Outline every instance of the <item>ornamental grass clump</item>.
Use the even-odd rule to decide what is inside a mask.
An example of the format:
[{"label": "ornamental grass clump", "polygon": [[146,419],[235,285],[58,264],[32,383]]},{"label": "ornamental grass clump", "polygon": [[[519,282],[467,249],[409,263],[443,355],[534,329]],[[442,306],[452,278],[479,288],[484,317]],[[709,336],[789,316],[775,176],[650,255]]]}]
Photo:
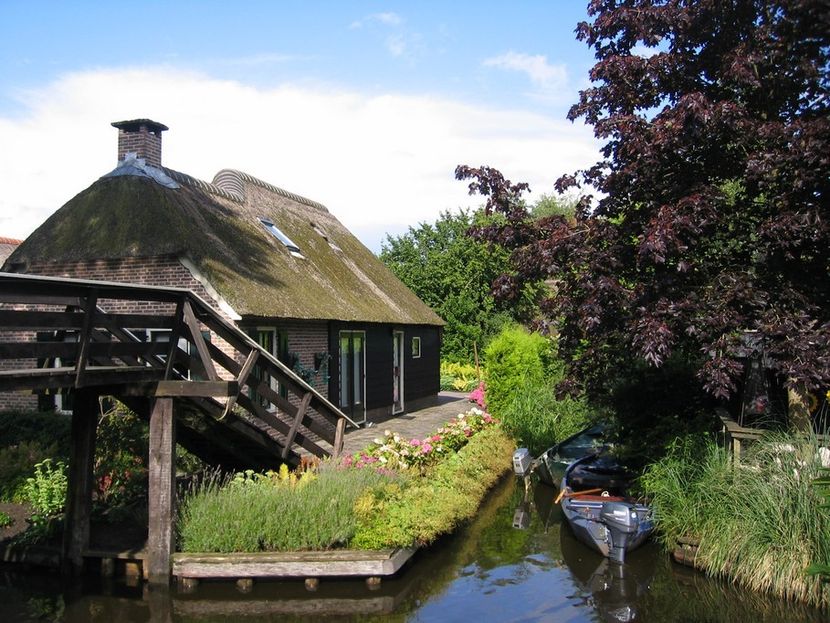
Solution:
[{"label": "ornamental grass clump", "polygon": [[248,471],[227,479],[217,475],[206,479],[187,493],[181,506],[178,525],[180,550],[190,552],[250,552],[267,551],[322,550],[341,547],[350,540],[355,530],[354,503],[367,487],[377,485],[392,477],[373,470],[348,469],[324,463],[317,472],[290,473],[284,465],[279,472],[260,474]]},{"label": "ornamental grass clump", "polygon": [[830,564],[830,509],[823,507],[822,498],[812,483],[820,469],[819,446],[816,440],[781,434],[763,439],[751,446],[736,464],[726,451],[707,438],[687,438],[677,442],[663,459],[649,467],[640,481],[644,491],[651,497],[657,526],[667,547],[673,548],[678,536],[693,536],[700,539],[697,561],[712,575],[728,578],[746,587],[825,608],[830,606],[830,585],[805,572],[811,563]]}]

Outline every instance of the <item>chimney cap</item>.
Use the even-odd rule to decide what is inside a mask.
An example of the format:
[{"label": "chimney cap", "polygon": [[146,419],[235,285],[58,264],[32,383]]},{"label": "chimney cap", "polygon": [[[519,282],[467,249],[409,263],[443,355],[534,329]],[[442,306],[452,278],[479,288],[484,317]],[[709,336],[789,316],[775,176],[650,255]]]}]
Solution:
[{"label": "chimney cap", "polygon": [[133,120],[129,120],[114,122],[110,124],[114,127],[128,132],[131,131],[136,131],[140,130],[141,126],[145,126],[148,131],[158,135],[163,131],[170,130],[167,126],[149,119],[135,119]]}]

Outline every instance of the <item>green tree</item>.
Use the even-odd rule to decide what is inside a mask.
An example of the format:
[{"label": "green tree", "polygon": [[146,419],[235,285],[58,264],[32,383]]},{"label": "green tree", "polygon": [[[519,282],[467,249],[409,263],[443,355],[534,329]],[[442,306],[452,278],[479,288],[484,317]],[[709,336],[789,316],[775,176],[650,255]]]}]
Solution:
[{"label": "green tree", "polygon": [[497,303],[491,292],[492,284],[497,277],[510,270],[508,252],[487,242],[474,240],[467,235],[472,226],[483,224],[486,220],[482,213],[462,210],[454,213],[445,210],[434,224],[422,223],[416,227],[410,227],[407,233],[397,237],[387,236],[379,257],[397,276],[446,321],[441,358],[457,362],[470,362],[473,357],[473,345],[477,344],[479,349],[508,322],[529,317],[533,312],[535,295],[540,288],[532,284],[510,300]]}]

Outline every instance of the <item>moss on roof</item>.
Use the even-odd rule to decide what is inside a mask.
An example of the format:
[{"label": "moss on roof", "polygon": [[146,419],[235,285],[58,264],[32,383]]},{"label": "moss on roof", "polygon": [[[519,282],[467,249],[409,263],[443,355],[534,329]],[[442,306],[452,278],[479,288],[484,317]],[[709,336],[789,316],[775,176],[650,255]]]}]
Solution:
[{"label": "moss on roof", "polygon": [[[189,258],[226,300],[243,316],[339,320],[411,324],[443,324],[442,320],[412,292],[322,206],[286,192],[242,173],[225,171],[225,178],[231,177],[233,193],[178,173],[176,180],[185,182],[177,189],[165,188],[148,178],[132,176],[103,177],[64,205],[24,241],[6,262],[56,262],[106,258],[172,255]],[[260,224],[259,218],[270,219],[299,247],[304,259],[296,257]]]}]

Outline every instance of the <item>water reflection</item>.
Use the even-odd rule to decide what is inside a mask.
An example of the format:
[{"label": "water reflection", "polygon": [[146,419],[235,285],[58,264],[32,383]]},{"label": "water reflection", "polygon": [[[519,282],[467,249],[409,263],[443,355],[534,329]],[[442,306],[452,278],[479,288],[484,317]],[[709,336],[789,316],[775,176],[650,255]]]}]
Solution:
[{"label": "water reflection", "polygon": [[0,574],[0,621],[134,622],[247,621],[472,621],[712,621],[826,621],[820,612],[743,591],[672,563],[656,545],[647,545],[628,556],[624,565],[615,565],[575,540],[553,502],[555,491],[541,484],[526,490],[511,476],[491,493],[474,522],[415,557],[396,578],[384,580],[378,590],[370,590],[363,581],[321,581],[317,592],[308,592],[301,581],[256,581],[251,592],[241,593],[232,582],[203,583],[191,594],[128,586],[124,582],[91,578],[73,586],[61,586],[55,576],[12,573]]}]

